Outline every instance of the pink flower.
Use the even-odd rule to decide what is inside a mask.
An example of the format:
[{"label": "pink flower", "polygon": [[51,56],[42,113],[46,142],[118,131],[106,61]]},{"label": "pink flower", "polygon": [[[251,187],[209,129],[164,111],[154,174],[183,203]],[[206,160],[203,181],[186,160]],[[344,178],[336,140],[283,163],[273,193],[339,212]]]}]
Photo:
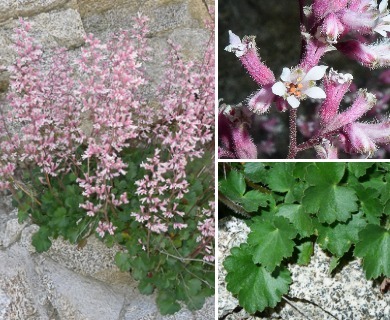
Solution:
[{"label": "pink flower", "polygon": [[226,51],[235,53],[235,54],[240,60],[244,67],[259,86],[266,86],[275,83],[275,78],[273,73],[265,64],[261,62],[260,57],[257,51],[256,44],[253,36],[243,38],[242,42],[239,37],[229,30],[229,40],[230,44],[225,48]]}]

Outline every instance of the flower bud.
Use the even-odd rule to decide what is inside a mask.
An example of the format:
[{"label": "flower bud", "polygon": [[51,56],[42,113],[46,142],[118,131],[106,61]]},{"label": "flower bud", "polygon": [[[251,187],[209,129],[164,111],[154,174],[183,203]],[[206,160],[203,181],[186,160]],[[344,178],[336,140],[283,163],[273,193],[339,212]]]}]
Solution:
[{"label": "flower bud", "polygon": [[270,86],[266,86],[253,94],[248,98],[248,108],[253,112],[257,114],[262,114],[268,111],[269,108],[271,104],[275,97]]},{"label": "flower bud", "polygon": [[235,53],[235,54],[240,60],[244,67],[255,81],[258,85],[263,86],[275,83],[275,78],[273,72],[263,63],[262,63],[256,47],[255,38],[254,36],[245,36],[241,42],[239,37],[233,33],[234,32],[229,31],[229,39],[230,43],[225,49],[226,51]]},{"label": "flower bud", "polygon": [[376,58],[374,52],[366,45],[356,40],[351,40],[342,42],[335,45],[337,49],[349,58],[357,61],[364,66],[368,67],[372,67],[375,62]]},{"label": "flower bud", "polygon": [[324,133],[330,132],[341,128],[346,125],[354,122],[358,119],[374,106],[376,102],[376,96],[364,90],[360,90],[355,100],[350,108],[345,111],[341,113],[336,115],[333,120],[328,123],[322,131]]},{"label": "flower bud", "polygon": [[379,43],[370,45],[363,44],[356,40],[352,40],[341,43],[336,44],[337,49],[348,57],[357,61],[364,66],[372,68],[385,67],[390,66],[390,41],[387,39]]},{"label": "flower bud", "polygon": [[235,153],[239,159],[256,159],[257,157],[257,148],[244,125],[240,123],[240,125],[232,129],[232,136],[234,144]]},{"label": "flower bud", "polygon": [[338,151],[336,147],[332,145],[330,141],[324,138],[321,144],[314,147],[315,150],[317,154],[318,158],[323,159],[338,159]]},{"label": "flower bud", "polygon": [[355,152],[367,154],[371,155],[375,152],[377,148],[373,140],[366,134],[365,130],[361,127],[361,123],[353,123],[344,127],[343,130],[345,137],[344,145],[346,152]]},{"label": "flower bud", "polygon": [[343,33],[345,29],[343,25],[338,18],[334,13],[331,13],[325,18],[321,29],[322,29],[322,33],[326,36],[327,41],[330,43],[336,43],[339,36]]},{"label": "flower bud", "polygon": [[348,90],[352,81],[353,77],[351,74],[345,74],[339,73],[332,69],[329,71],[329,75],[324,78],[324,89],[326,94],[326,98],[320,108],[320,120],[323,127],[330,122],[332,121],[337,114],[340,103],[343,97]]}]

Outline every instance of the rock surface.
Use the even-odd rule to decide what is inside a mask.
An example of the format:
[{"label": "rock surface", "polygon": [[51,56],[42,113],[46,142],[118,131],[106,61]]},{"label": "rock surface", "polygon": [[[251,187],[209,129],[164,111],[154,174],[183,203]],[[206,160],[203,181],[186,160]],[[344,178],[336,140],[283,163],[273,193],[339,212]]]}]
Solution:
[{"label": "rock surface", "polygon": [[47,253],[37,254],[31,244],[31,236],[39,228],[35,225],[30,225],[26,223],[19,225],[17,221],[17,211],[12,209],[9,198],[0,198],[0,320],[47,320],[51,319],[82,320],[136,320],[159,319],[163,320],[178,319],[193,320],[197,319],[208,320],[214,319],[214,298],[209,298],[203,308],[195,313],[184,308],[173,316],[160,316],[155,301],[155,294],[150,296],[141,295],[137,288],[137,282],[132,279],[130,273],[122,272],[115,266],[114,256],[118,248],[108,248],[101,242],[93,236],[89,238],[86,246],[80,250],[75,246],[61,240],[53,240],[53,245]]},{"label": "rock surface", "polygon": [[239,301],[227,291],[225,280],[226,272],[222,265],[224,258],[228,256],[231,248],[245,241],[250,230],[242,220],[232,218],[219,224],[218,269],[218,316],[227,320],[240,319],[277,319],[300,320],[304,319],[323,320],[386,320],[390,319],[390,294],[380,294],[379,285],[366,280],[359,260],[355,260],[347,264],[333,277],[328,274],[330,258],[316,245],[314,254],[309,265],[305,266],[290,265],[289,269],[292,274],[292,284],[287,298],[302,314],[284,301],[278,305],[276,309],[253,317],[237,306]]},{"label": "rock surface", "polygon": [[[13,39],[13,29],[18,26],[18,19],[22,18],[32,23],[31,34],[37,42],[43,46],[44,50],[56,47],[64,47],[77,53],[79,48],[84,44],[84,36],[88,33],[92,33],[100,39],[105,40],[109,38],[111,34],[121,29],[131,29],[135,15],[139,12],[149,17],[150,43],[154,50],[153,59],[160,59],[148,65],[148,74],[152,75],[161,74],[163,63],[165,59],[163,52],[168,48],[166,40],[170,39],[183,46],[183,55],[187,58],[201,58],[205,45],[209,38],[209,33],[205,29],[204,21],[210,18],[207,7],[212,5],[215,1],[207,0],[120,0],[44,0],[37,1],[27,0],[5,0],[0,2],[0,65],[7,66],[15,60],[15,53],[12,47]],[[8,83],[9,74],[0,71],[0,91],[5,91]],[[154,75],[151,83],[157,84]]]}]

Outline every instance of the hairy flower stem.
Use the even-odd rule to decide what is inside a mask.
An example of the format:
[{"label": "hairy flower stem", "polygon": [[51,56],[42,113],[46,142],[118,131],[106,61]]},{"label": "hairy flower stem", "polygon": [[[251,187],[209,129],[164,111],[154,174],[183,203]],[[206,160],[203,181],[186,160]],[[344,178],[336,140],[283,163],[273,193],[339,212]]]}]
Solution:
[{"label": "hairy flower stem", "polygon": [[307,141],[300,144],[296,146],[296,152],[299,152],[311,148],[320,143],[322,139],[326,139],[330,137],[338,131],[336,130],[335,130],[322,135],[317,135],[311,138]]},{"label": "hairy flower stem", "polygon": [[[297,146],[297,142],[296,138],[297,134],[297,110],[293,108],[290,108],[289,121],[289,146],[288,159],[294,159],[298,151]],[[304,22],[304,14],[303,9],[305,2],[305,0],[299,0],[300,25],[300,27],[302,27]],[[301,47],[300,58],[300,62],[302,60],[304,55],[306,42],[305,41],[302,36]]]},{"label": "hairy flower stem", "polygon": [[289,122],[289,130],[290,128],[289,141],[290,141],[289,148],[288,159],[294,159],[298,151],[297,148],[297,142],[296,138],[297,132],[296,124],[297,120],[297,109],[291,108],[290,107]]},{"label": "hairy flower stem", "polygon": [[[303,9],[305,5],[305,0],[299,0],[299,5],[300,23],[300,27],[304,26],[303,25],[304,19],[305,17]],[[301,43],[301,59],[303,56],[303,54],[306,42],[304,38],[302,36]]]}]

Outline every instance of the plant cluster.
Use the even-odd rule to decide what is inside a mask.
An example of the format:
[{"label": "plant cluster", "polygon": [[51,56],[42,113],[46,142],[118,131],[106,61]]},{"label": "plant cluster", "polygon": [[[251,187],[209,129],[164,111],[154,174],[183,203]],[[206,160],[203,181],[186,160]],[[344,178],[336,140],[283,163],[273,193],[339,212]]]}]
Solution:
[{"label": "plant cluster", "polygon": [[335,272],[337,267],[350,256],[362,259],[362,265],[367,279],[383,279],[382,286],[383,291],[390,277],[390,178],[390,164],[384,163],[258,163],[232,164],[229,172],[220,175],[219,182],[220,201],[239,214],[251,219],[246,220],[251,230],[245,243],[231,249],[231,254],[225,260],[223,264],[228,273],[226,277],[227,289],[238,297],[240,305],[251,313],[275,306],[288,291],[291,280],[288,263],[309,264],[315,242],[332,256],[329,272]]},{"label": "plant cluster", "polygon": [[[324,56],[329,52],[335,50],[365,67],[372,69],[390,66],[390,43],[387,36],[390,31],[390,13],[387,7],[387,0],[383,0],[379,3],[369,0],[313,0],[308,7],[304,5],[306,1],[299,0],[300,16],[300,28],[302,37],[300,62],[296,67],[284,67],[278,80],[273,71],[261,60],[254,35],[241,38],[229,30],[229,44],[224,50],[234,53],[249,74],[260,88],[247,98],[245,106],[238,106],[222,104],[219,113],[219,158],[257,158],[259,154],[269,154],[273,152],[271,144],[278,136],[274,126],[253,120],[253,114],[262,115],[268,112],[273,104],[279,112],[289,112],[289,143],[288,158],[294,158],[300,153],[309,149],[314,149],[318,158],[334,159],[340,156],[355,154],[373,156],[379,147],[390,143],[390,122],[387,116],[374,112],[379,110],[383,101],[380,93],[376,95],[364,89],[357,90],[353,81],[353,74],[343,73],[321,63]],[[250,126],[262,125],[264,131],[271,133],[262,138],[263,142],[256,146],[250,133]],[[307,119],[298,116],[298,109],[312,108],[311,117]],[[316,106],[308,106],[305,100],[323,100]],[[369,122],[362,121],[363,117],[371,114],[377,117]],[[298,130],[304,140],[298,144]],[[386,78],[385,72],[380,78]],[[384,103],[387,107],[388,98]]]},{"label": "plant cluster", "polygon": [[[15,32],[14,47],[17,54],[15,63],[7,68],[11,76],[9,91],[0,112],[0,190],[10,190],[17,205],[20,223],[29,218],[40,227],[31,240],[38,253],[50,249],[52,238],[62,237],[83,247],[90,235],[95,234],[109,245],[118,244],[120,249],[114,260],[122,271],[130,270],[134,278],[139,281],[139,291],[147,295],[158,289],[157,304],[162,314],[174,313],[180,309],[180,301],[184,301],[191,310],[202,307],[205,297],[214,294],[214,206],[213,169],[214,89],[214,43],[211,35],[202,62],[184,61],[180,54],[180,48],[172,43],[166,57],[164,81],[155,90],[149,83],[145,73],[145,64],[150,58],[150,49],[147,42],[147,17],[138,14],[131,31],[120,31],[105,44],[92,35],[88,35],[78,60],[70,61],[66,49],[59,49],[52,53],[48,65],[43,64],[45,53],[29,34],[30,24],[22,20]],[[208,27],[213,34],[213,24],[208,22]]]}]

